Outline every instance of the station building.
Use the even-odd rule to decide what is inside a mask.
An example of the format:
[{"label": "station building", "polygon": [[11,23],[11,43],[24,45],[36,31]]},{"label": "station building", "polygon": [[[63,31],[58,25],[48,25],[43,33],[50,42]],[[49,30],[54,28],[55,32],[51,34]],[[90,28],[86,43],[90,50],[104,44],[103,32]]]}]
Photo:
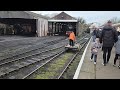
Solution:
[{"label": "station building", "polygon": [[49,25],[48,31],[52,33],[54,35],[66,35],[66,32],[69,31],[74,31],[75,35],[78,35],[80,30],[80,27],[77,19],[71,16],[64,12],[61,12],[61,13],[53,17],[48,20],[48,27]]},{"label": "station building", "polygon": [[46,36],[48,32],[48,18],[44,16],[28,11],[0,11],[0,35],[21,35],[32,36],[36,36],[40,37],[42,36]]},{"label": "station building", "polygon": [[62,12],[59,14],[51,18],[46,17],[42,15],[38,14],[28,11],[0,11],[0,35],[16,35],[33,36],[38,36],[36,37],[46,36],[50,34],[51,33],[53,35],[65,36],[67,31],[74,31],[75,35],[79,35],[80,31],[80,25],[77,19],[71,16],[64,12]]}]

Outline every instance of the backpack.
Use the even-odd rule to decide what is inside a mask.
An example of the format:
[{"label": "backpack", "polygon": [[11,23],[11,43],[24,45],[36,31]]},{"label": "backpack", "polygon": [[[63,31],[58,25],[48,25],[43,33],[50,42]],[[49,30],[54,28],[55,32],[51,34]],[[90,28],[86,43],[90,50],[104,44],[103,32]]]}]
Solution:
[{"label": "backpack", "polygon": [[109,30],[104,30],[103,35],[103,44],[104,42],[103,46],[110,47],[112,47],[114,44],[114,33],[113,29]]},{"label": "backpack", "polygon": [[92,49],[94,50],[92,50],[94,54],[98,52],[99,51],[95,48]]},{"label": "backpack", "polygon": [[92,49],[91,53],[95,55],[97,55],[99,47],[99,45],[97,43],[93,42],[92,45]]}]

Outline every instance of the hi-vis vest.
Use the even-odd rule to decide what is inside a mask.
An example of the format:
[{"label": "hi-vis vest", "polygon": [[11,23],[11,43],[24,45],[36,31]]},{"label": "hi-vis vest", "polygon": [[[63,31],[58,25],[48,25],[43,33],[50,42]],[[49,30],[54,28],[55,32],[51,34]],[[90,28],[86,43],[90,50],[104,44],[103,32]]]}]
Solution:
[{"label": "hi-vis vest", "polygon": [[72,33],[70,33],[69,38],[70,39],[74,41],[75,39],[75,35],[72,31]]}]

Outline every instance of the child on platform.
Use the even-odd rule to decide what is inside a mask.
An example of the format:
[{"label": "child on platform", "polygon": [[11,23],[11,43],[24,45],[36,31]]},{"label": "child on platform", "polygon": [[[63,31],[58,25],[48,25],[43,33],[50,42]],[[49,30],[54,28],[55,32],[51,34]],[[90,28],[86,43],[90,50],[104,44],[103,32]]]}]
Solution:
[{"label": "child on platform", "polygon": [[92,61],[93,57],[94,59],[94,64],[96,64],[98,52],[98,49],[101,48],[100,41],[99,43],[99,38],[97,38],[96,37],[95,42],[92,42],[91,49],[91,56],[90,60]]}]

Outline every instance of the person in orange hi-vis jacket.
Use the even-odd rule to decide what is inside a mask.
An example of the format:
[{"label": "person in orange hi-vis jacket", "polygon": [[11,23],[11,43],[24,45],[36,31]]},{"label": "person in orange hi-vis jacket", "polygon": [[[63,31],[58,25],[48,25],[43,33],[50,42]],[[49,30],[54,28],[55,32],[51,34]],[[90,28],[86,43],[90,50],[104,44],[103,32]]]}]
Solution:
[{"label": "person in orange hi-vis jacket", "polygon": [[74,45],[74,43],[76,39],[74,32],[72,31],[69,36],[69,45],[73,47]]}]

